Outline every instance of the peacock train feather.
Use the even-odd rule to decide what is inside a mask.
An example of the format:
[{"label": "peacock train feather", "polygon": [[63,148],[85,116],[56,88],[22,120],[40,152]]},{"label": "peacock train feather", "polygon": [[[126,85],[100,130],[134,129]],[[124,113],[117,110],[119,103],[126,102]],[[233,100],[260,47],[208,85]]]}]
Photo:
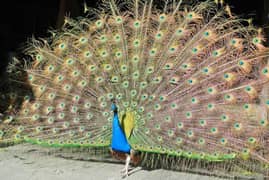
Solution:
[{"label": "peacock train feather", "polygon": [[[61,31],[52,31],[52,36],[47,39],[34,39],[26,51],[33,61],[22,69],[27,73],[27,80],[19,82],[32,86],[33,97],[26,96],[19,112],[7,115],[0,125],[0,143],[17,142],[26,142],[55,147],[79,147],[108,148],[111,143],[113,113],[110,108],[112,99],[116,99],[122,125],[124,120],[124,131],[133,150],[141,152],[142,162],[156,168],[162,163],[178,168],[181,163],[187,166],[196,162],[208,167],[234,165],[244,167],[248,171],[269,174],[269,128],[268,119],[269,95],[266,89],[269,79],[269,66],[266,61],[269,55],[268,48],[262,44],[265,40],[262,30],[253,26],[250,20],[240,18],[231,13],[229,6],[220,5],[217,1],[208,0],[191,4],[186,1],[163,1],[162,9],[155,7],[155,1],[134,0],[117,2],[111,0],[102,4],[99,10],[92,10],[85,6],[88,17],[75,20],[67,17]],[[13,62],[11,69],[16,67]]]}]

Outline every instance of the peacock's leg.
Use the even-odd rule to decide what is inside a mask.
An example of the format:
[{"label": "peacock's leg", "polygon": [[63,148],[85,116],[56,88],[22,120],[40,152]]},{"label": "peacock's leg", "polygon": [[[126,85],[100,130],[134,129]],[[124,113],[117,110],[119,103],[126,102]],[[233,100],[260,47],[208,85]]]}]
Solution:
[{"label": "peacock's leg", "polygon": [[127,155],[124,169],[123,168],[123,173],[125,170],[125,172],[123,176],[126,177],[124,176],[128,176],[128,171],[131,158],[130,155]]}]

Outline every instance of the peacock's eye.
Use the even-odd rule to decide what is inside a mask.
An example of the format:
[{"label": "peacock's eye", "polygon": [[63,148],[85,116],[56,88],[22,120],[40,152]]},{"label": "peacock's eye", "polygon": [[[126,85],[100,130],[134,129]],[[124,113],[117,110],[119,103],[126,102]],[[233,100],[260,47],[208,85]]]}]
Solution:
[{"label": "peacock's eye", "polygon": [[194,49],[193,47],[191,51],[192,53],[193,54],[198,54],[199,50],[198,47],[194,47]]},{"label": "peacock's eye", "polygon": [[59,46],[60,49],[65,49],[66,45],[65,43],[61,43]]},{"label": "peacock's eye", "polygon": [[97,20],[95,24],[97,28],[99,28],[103,26],[103,21],[101,20]]},{"label": "peacock's eye", "polygon": [[123,18],[119,16],[117,17],[116,18],[116,22],[119,24],[123,22]]},{"label": "peacock's eye", "polygon": [[215,56],[215,57],[219,55],[218,51],[213,51],[213,56]]},{"label": "peacock's eye", "polygon": [[234,39],[232,39],[231,42],[232,45],[236,44],[237,41]]},{"label": "peacock's eye", "polygon": [[253,38],[252,42],[255,44],[257,44],[261,43],[261,39],[257,37]]},{"label": "peacock's eye", "polygon": [[135,21],[133,25],[134,25],[135,28],[139,28],[141,24],[140,21],[136,20],[138,21]]},{"label": "peacock's eye", "polygon": [[165,14],[161,14],[159,17],[159,20],[160,22],[164,22],[166,19],[166,15]]},{"label": "peacock's eye", "polygon": [[204,32],[204,36],[207,37],[210,35],[209,31],[205,31],[207,32]]}]

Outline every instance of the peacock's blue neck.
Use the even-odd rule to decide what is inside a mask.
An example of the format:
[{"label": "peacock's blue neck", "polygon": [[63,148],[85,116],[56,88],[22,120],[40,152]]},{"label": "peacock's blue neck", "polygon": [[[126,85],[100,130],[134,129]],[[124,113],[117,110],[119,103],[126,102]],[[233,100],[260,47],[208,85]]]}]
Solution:
[{"label": "peacock's blue neck", "polygon": [[118,151],[126,153],[130,153],[131,146],[130,145],[120,124],[118,114],[117,107],[114,103],[111,105],[111,109],[114,113],[114,115],[112,127],[112,140],[111,145],[112,149]]}]

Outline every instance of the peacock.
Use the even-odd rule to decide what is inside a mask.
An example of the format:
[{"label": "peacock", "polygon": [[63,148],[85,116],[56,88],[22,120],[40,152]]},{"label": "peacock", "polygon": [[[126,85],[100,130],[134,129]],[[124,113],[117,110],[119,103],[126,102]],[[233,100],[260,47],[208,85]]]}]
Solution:
[{"label": "peacock", "polygon": [[88,16],[75,19],[66,16],[63,27],[59,30],[51,30],[51,37],[34,39],[25,48],[25,52],[31,59],[24,64],[16,58],[9,66],[8,70],[15,75],[20,70],[26,71],[26,78],[17,82],[31,86],[32,94],[25,95],[19,111],[7,113],[0,124],[0,143],[25,142],[51,147],[70,148],[81,147],[99,149],[109,149],[114,152],[127,153],[128,164],[132,156],[132,152],[139,152],[139,163],[154,168],[167,166],[172,169],[182,169],[182,167],[201,167],[211,170],[215,168],[242,173],[260,173],[268,175],[269,169],[269,125],[268,121],[269,95],[267,88],[269,80],[268,49],[264,44],[265,40],[262,29],[255,27],[250,19],[240,18],[231,12],[231,8],[221,0],[210,0],[193,2],[178,0],[161,0],[161,9],[154,0],[145,1],[141,0],[115,1],[110,0],[102,3],[99,9],[91,9],[85,5],[85,12]]}]

